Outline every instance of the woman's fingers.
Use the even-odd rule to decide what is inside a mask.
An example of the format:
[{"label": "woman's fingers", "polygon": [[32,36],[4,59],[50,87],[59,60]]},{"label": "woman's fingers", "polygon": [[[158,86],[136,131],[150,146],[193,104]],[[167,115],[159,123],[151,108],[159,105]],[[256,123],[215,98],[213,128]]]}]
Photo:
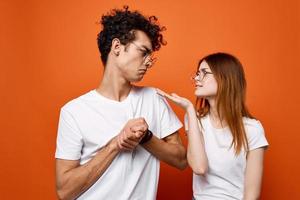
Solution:
[{"label": "woman's fingers", "polygon": [[175,103],[180,104],[183,102],[183,98],[174,93],[171,93],[171,95],[168,95],[168,98],[175,102]]},{"label": "woman's fingers", "polygon": [[159,89],[155,89],[157,90],[157,94],[159,94],[161,96],[168,98],[170,100],[176,102],[174,103],[178,103],[178,100],[180,100],[175,97],[170,95],[163,91]]},{"label": "woman's fingers", "polygon": [[187,107],[192,104],[189,100],[180,96],[175,93],[171,93],[171,95],[170,95],[159,89],[157,89],[158,94],[167,98],[180,106],[184,108],[188,108]]},{"label": "woman's fingers", "polygon": [[159,89],[155,89],[157,90],[157,94],[158,94],[172,101],[178,105],[184,108],[185,110],[188,107],[192,105],[192,103],[187,99],[178,95],[175,93],[171,93],[170,95],[163,91]]},{"label": "woman's fingers", "polygon": [[161,95],[159,96],[164,96],[169,95],[167,93],[157,88],[156,87],[157,94]]},{"label": "woman's fingers", "polygon": [[171,96],[175,97],[179,99],[182,99],[182,97],[181,97],[175,93],[171,93]]}]

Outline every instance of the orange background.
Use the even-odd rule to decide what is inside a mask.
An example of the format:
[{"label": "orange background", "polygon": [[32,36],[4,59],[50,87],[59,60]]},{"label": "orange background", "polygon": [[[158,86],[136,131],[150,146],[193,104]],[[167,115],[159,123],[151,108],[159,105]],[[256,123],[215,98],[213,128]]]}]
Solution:
[{"label": "orange background", "polygon": [[[62,1],[54,0],[44,1],[38,0],[18,1],[0,0],[0,45],[1,120],[1,130],[0,151],[1,155],[0,176],[0,199],[55,199],[54,153],[59,110],[66,102],[98,86],[101,79],[103,69],[96,44],[96,36],[100,28],[96,23],[104,13],[111,9],[127,4],[133,9],[141,10],[145,14],[155,14],[167,29],[164,34],[168,44],[158,53],[159,59],[140,84],[159,87],[169,92],[175,92],[194,100],[193,89],[189,79],[191,72],[195,70],[199,58],[209,53],[220,51],[230,52],[238,57],[244,65],[248,84],[247,103],[253,114],[262,121],[270,147],[266,153],[265,166],[261,199],[300,199],[299,168],[300,133],[299,110],[299,63],[299,16],[300,10],[298,0],[240,1],[173,1],[169,0],[151,1],[132,1],[100,0],[86,1],[72,0]],[[192,189],[192,177],[191,170],[186,168],[183,172],[162,164],[158,195],[159,200],[171,199],[176,200],[191,199]],[[184,112],[173,104],[171,105],[182,120]],[[181,129],[181,137],[185,137]]]}]

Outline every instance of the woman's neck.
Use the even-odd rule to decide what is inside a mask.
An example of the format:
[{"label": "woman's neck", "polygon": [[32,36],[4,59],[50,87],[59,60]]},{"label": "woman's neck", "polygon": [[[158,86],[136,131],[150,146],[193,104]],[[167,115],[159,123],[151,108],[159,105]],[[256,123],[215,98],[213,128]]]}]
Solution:
[{"label": "woman's neck", "polygon": [[215,128],[223,128],[227,126],[227,124],[225,120],[222,116],[223,116],[221,112],[220,114],[217,109],[217,104],[215,100],[216,99],[208,99],[209,105],[210,105],[209,114],[208,112],[211,122]]}]

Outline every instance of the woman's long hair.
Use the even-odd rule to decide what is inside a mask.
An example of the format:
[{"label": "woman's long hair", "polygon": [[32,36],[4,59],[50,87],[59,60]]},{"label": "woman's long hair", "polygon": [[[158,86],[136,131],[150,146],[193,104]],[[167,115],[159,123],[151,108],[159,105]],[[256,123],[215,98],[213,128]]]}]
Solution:
[{"label": "woman's long hair", "polygon": [[[217,112],[221,122],[224,120],[230,128],[233,139],[231,145],[234,147],[236,155],[240,153],[243,147],[248,152],[248,143],[243,122],[243,117],[253,118],[249,112],[245,104],[246,88],[246,82],[244,72],[242,65],[238,59],[231,55],[226,53],[216,53],[207,56],[201,59],[198,66],[204,61],[208,64],[217,82],[218,87],[217,89],[216,100]],[[210,109],[208,101],[204,98],[197,98],[196,105],[197,112],[199,119],[207,115]]]}]

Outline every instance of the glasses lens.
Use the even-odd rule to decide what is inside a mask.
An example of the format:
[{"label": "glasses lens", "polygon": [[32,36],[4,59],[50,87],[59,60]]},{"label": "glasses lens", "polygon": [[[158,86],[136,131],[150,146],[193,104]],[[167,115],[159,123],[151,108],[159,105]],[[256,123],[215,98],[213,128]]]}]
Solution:
[{"label": "glasses lens", "polygon": [[194,84],[195,84],[197,76],[197,71],[195,71],[191,73],[190,78],[191,82]]},{"label": "glasses lens", "polygon": [[156,61],[157,61],[157,56],[156,58],[152,52],[150,55],[149,53],[146,57],[145,55],[144,61],[146,66],[147,64],[147,67],[149,67],[153,66]]}]

